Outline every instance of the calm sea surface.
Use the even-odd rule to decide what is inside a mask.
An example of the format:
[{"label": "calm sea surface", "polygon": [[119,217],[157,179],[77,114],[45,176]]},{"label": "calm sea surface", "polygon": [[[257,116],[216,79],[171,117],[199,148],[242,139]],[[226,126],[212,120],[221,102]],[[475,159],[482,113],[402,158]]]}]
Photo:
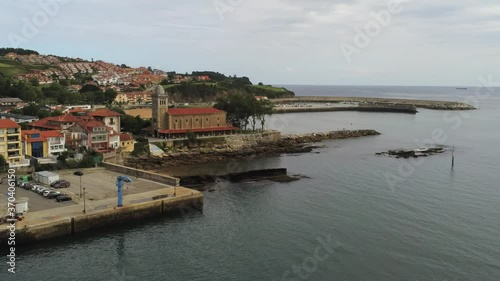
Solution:
[{"label": "calm sea surface", "polygon": [[[366,128],[380,131],[382,136],[326,142],[319,154],[290,155],[277,158],[255,160],[239,163],[244,169],[286,167],[291,174],[302,174],[311,178],[288,184],[269,183],[217,184],[215,193],[206,194],[204,212],[171,218],[154,219],[127,226],[83,234],[76,238],[60,238],[18,251],[17,275],[7,275],[3,264],[0,280],[297,280],[401,281],[430,280],[443,281],[500,280],[500,89],[491,95],[483,88],[477,111],[465,112],[450,112],[422,110],[416,115],[381,113],[341,112],[276,115],[268,123],[270,127],[291,133]],[[461,101],[474,95],[474,88],[463,90],[441,87],[288,86],[299,95],[330,95],[413,98]],[[437,140],[438,144],[456,147],[456,167],[451,170],[451,153],[433,156],[417,162],[375,156],[375,153],[397,148],[416,148],[431,144]],[[228,164],[210,165],[210,169],[228,169]]]}]

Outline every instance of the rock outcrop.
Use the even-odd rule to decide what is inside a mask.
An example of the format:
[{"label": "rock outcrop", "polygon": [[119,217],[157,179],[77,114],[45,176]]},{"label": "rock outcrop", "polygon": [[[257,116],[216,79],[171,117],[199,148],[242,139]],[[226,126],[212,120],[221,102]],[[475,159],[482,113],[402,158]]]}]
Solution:
[{"label": "rock outcrop", "polygon": [[257,139],[248,137],[248,141],[240,141],[237,146],[230,143],[216,145],[212,147],[194,148],[183,148],[178,150],[174,153],[166,154],[162,157],[132,157],[127,159],[125,165],[131,167],[159,171],[167,169],[169,167],[211,163],[265,157],[277,156],[284,154],[308,153],[319,147],[311,144],[328,140],[345,139],[380,135],[380,133],[374,130],[355,130],[351,131],[345,130],[324,133],[318,133],[295,135],[284,135],[273,140],[267,140],[263,142]]}]

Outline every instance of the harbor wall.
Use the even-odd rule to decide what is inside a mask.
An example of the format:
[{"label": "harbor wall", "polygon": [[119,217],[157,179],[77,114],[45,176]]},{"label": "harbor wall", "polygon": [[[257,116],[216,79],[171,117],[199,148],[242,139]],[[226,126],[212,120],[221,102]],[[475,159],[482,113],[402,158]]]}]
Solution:
[{"label": "harbor wall", "polygon": [[[95,229],[103,228],[115,225],[124,224],[161,215],[168,215],[176,213],[183,213],[195,211],[201,211],[203,207],[203,193],[194,193],[194,194],[177,198],[171,198],[135,204],[126,207],[110,209],[87,215],[82,215],[75,217],[65,218],[60,220],[47,222],[39,225],[34,225],[20,229],[16,229],[16,245],[29,244],[39,241],[65,236],[71,235]],[[0,231],[0,244],[5,246],[9,233],[5,228]]]},{"label": "harbor wall", "polygon": [[377,112],[400,113],[414,114],[418,113],[416,106],[404,105],[362,105],[364,106],[340,107],[316,107],[302,108],[298,107],[284,108],[276,108],[274,113],[292,113],[315,112],[328,112],[349,111],[372,112]]},{"label": "harbor wall", "polygon": [[172,186],[179,186],[180,182],[180,179],[172,177],[166,175],[158,174],[137,169],[120,165],[104,162],[101,165],[107,169],[114,172],[121,173],[139,178],[145,179]]},{"label": "harbor wall", "polygon": [[460,102],[425,100],[406,99],[386,98],[362,97],[315,96],[298,96],[293,98],[277,99],[271,99],[275,103],[293,103],[297,102],[318,103],[339,103],[343,102],[350,103],[356,103],[374,105],[374,104],[381,105],[411,105],[416,107],[437,110],[472,110],[476,109],[475,107],[466,103]]}]

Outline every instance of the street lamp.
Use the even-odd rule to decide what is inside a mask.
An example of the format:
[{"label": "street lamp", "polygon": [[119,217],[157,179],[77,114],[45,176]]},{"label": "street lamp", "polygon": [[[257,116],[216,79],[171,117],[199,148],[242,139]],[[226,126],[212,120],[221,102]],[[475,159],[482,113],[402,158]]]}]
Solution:
[{"label": "street lamp", "polygon": [[86,199],[85,194],[85,187],[83,188],[83,192],[84,206],[83,213],[86,214],[86,204],[85,197]]},{"label": "street lamp", "polygon": [[80,177],[80,190],[79,197],[82,198],[82,180],[83,172],[81,171],[75,171],[74,174],[75,175]]},{"label": "street lamp", "polygon": [[82,198],[82,177],[80,174],[79,178],[80,176],[80,198]]}]

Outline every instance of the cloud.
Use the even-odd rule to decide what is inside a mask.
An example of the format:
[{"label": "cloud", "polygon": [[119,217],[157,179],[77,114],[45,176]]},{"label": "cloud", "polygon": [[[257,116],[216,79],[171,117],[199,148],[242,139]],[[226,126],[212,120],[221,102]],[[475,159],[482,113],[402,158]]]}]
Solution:
[{"label": "cloud", "polygon": [[[373,14],[386,8],[387,2],[376,0],[243,0],[237,1],[219,0],[226,4],[237,3],[220,18],[212,0],[197,1],[193,0],[179,1],[152,0],[144,3],[130,0],[66,0],[68,2],[43,30],[23,47],[34,48],[43,52],[86,57],[96,57],[114,62],[135,65],[164,65],[168,70],[189,71],[200,69],[211,69],[232,74],[237,73],[268,83],[298,83],[297,78],[303,79],[304,84],[318,83],[325,84],[397,84],[401,81],[416,85],[453,83],[458,84],[467,77],[471,79],[483,74],[479,71],[497,72],[499,39],[497,35],[500,30],[499,3],[489,0],[406,0],[402,2],[403,12],[394,16],[391,22],[351,64],[347,64],[339,48],[340,43],[353,39],[357,27],[362,27],[373,18]],[[4,30],[19,31],[24,17],[29,18],[40,8],[37,0],[3,1],[0,5],[0,23]],[[430,67],[441,73],[438,77],[425,75]],[[0,45],[9,45],[7,38],[2,35]],[[455,66],[451,72],[445,63],[451,63]]]}]

